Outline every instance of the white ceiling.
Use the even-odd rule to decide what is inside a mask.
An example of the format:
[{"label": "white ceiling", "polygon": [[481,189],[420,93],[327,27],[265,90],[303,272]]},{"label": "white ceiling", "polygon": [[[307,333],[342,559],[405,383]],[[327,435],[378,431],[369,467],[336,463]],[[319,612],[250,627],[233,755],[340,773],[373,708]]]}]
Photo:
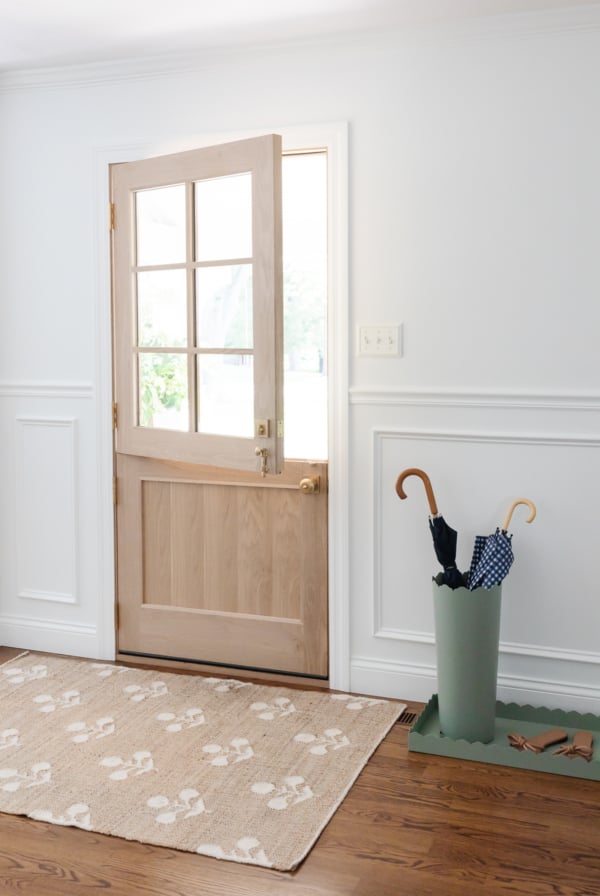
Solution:
[{"label": "white ceiling", "polygon": [[165,0],[4,0],[0,0],[0,71],[104,61],[207,49],[317,38],[331,35],[423,24],[436,21],[454,21],[473,17],[597,5],[597,0]]}]

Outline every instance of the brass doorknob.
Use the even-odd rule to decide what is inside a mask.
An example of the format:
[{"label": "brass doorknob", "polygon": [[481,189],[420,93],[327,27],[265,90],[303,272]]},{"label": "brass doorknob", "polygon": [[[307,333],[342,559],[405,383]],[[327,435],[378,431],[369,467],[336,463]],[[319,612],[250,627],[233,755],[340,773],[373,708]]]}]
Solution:
[{"label": "brass doorknob", "polygon": [[300,482],[299,487],[301,491],[305,494],[314,494],[319,492],[320,484],[319,477],[312,478],[303,478]]}]

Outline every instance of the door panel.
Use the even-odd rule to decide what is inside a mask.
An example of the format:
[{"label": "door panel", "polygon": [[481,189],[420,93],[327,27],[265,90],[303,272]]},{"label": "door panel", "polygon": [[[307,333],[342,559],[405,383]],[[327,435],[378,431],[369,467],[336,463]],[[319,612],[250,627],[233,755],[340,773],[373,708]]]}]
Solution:
[{"label": "door panel", "polygon": [[[327,677],[327,535],[326,531],[327,465],[287,461],[282,475],[265,480],[253,474],[119,455],[117,461],[119,492],[117,523],[119,535],[118,580],[119,606],[118,650],[122,654],[131,653]],[[309,494],[300,489],[303,478],[318,481],[318,493]]]},{"label": "door panel", "polygon": [[115,449],[121,453],[252,470],[261,469],[254,448],[263,450],[267,472],[279,473],[283,462],[283,355],[281,181],[281,138],[274,134],[223,145],[111,166],[111,196],[114,210],[113,251],[115,388],[120,414]]}]

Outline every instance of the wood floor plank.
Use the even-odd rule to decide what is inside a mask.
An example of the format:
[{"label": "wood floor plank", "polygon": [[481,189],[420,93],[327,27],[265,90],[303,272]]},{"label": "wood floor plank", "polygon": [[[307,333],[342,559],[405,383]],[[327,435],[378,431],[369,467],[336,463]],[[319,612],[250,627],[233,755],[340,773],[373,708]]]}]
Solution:
[{"label": "wood floor plank", "polygon": [[[34,821],[0,813],[0,893],[24,896],[290,896],[472,896],[600,896],[600,783],[411,752],[407,751],[408,729],[397,724],[380,746],[303,864],[294,872],[285,874]],[[0,647],[0,664],[21,652]],[[421,705],[409,702],[409,709],[419,712]]]}]

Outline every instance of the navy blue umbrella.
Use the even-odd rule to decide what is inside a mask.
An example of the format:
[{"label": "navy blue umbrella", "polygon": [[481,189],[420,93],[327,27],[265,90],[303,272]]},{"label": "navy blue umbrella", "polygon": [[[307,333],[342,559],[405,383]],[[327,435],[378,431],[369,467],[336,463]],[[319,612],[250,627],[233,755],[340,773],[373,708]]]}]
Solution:
[{"label": "navy blue umbrella", "polygon": [[525,504],[530,508],[530,515],[526,522],[531,523],[536,515],[535,505],[530,500],[521,498],[514,501],[510,507],[501,529],[497,527],[496,532],[488,536],[476,536],[468,579],[468,586],[470,590],[480,587],[488,589],[500,584],[508,573],[515,557],[512,548],[512,535],[507,534],[513,511],[518,504]]},{"label": "navy blue umbrella", "polygon": [[402,486],[406,478],[413,475],[418,476],[423,481],[431,514],[429,521],[429,526],[437,559],[445,570],[436,577],[437,584],[445,584],[453,589],[463,586],[465,582],[463,574],[459,572],[456,566],[457,532],[449,526],[439,512],[429,477],[424,471],[416,468],[410,468],[403,471],[399,476],[396,483],[396,491],[401,500],[407,497]]}]

